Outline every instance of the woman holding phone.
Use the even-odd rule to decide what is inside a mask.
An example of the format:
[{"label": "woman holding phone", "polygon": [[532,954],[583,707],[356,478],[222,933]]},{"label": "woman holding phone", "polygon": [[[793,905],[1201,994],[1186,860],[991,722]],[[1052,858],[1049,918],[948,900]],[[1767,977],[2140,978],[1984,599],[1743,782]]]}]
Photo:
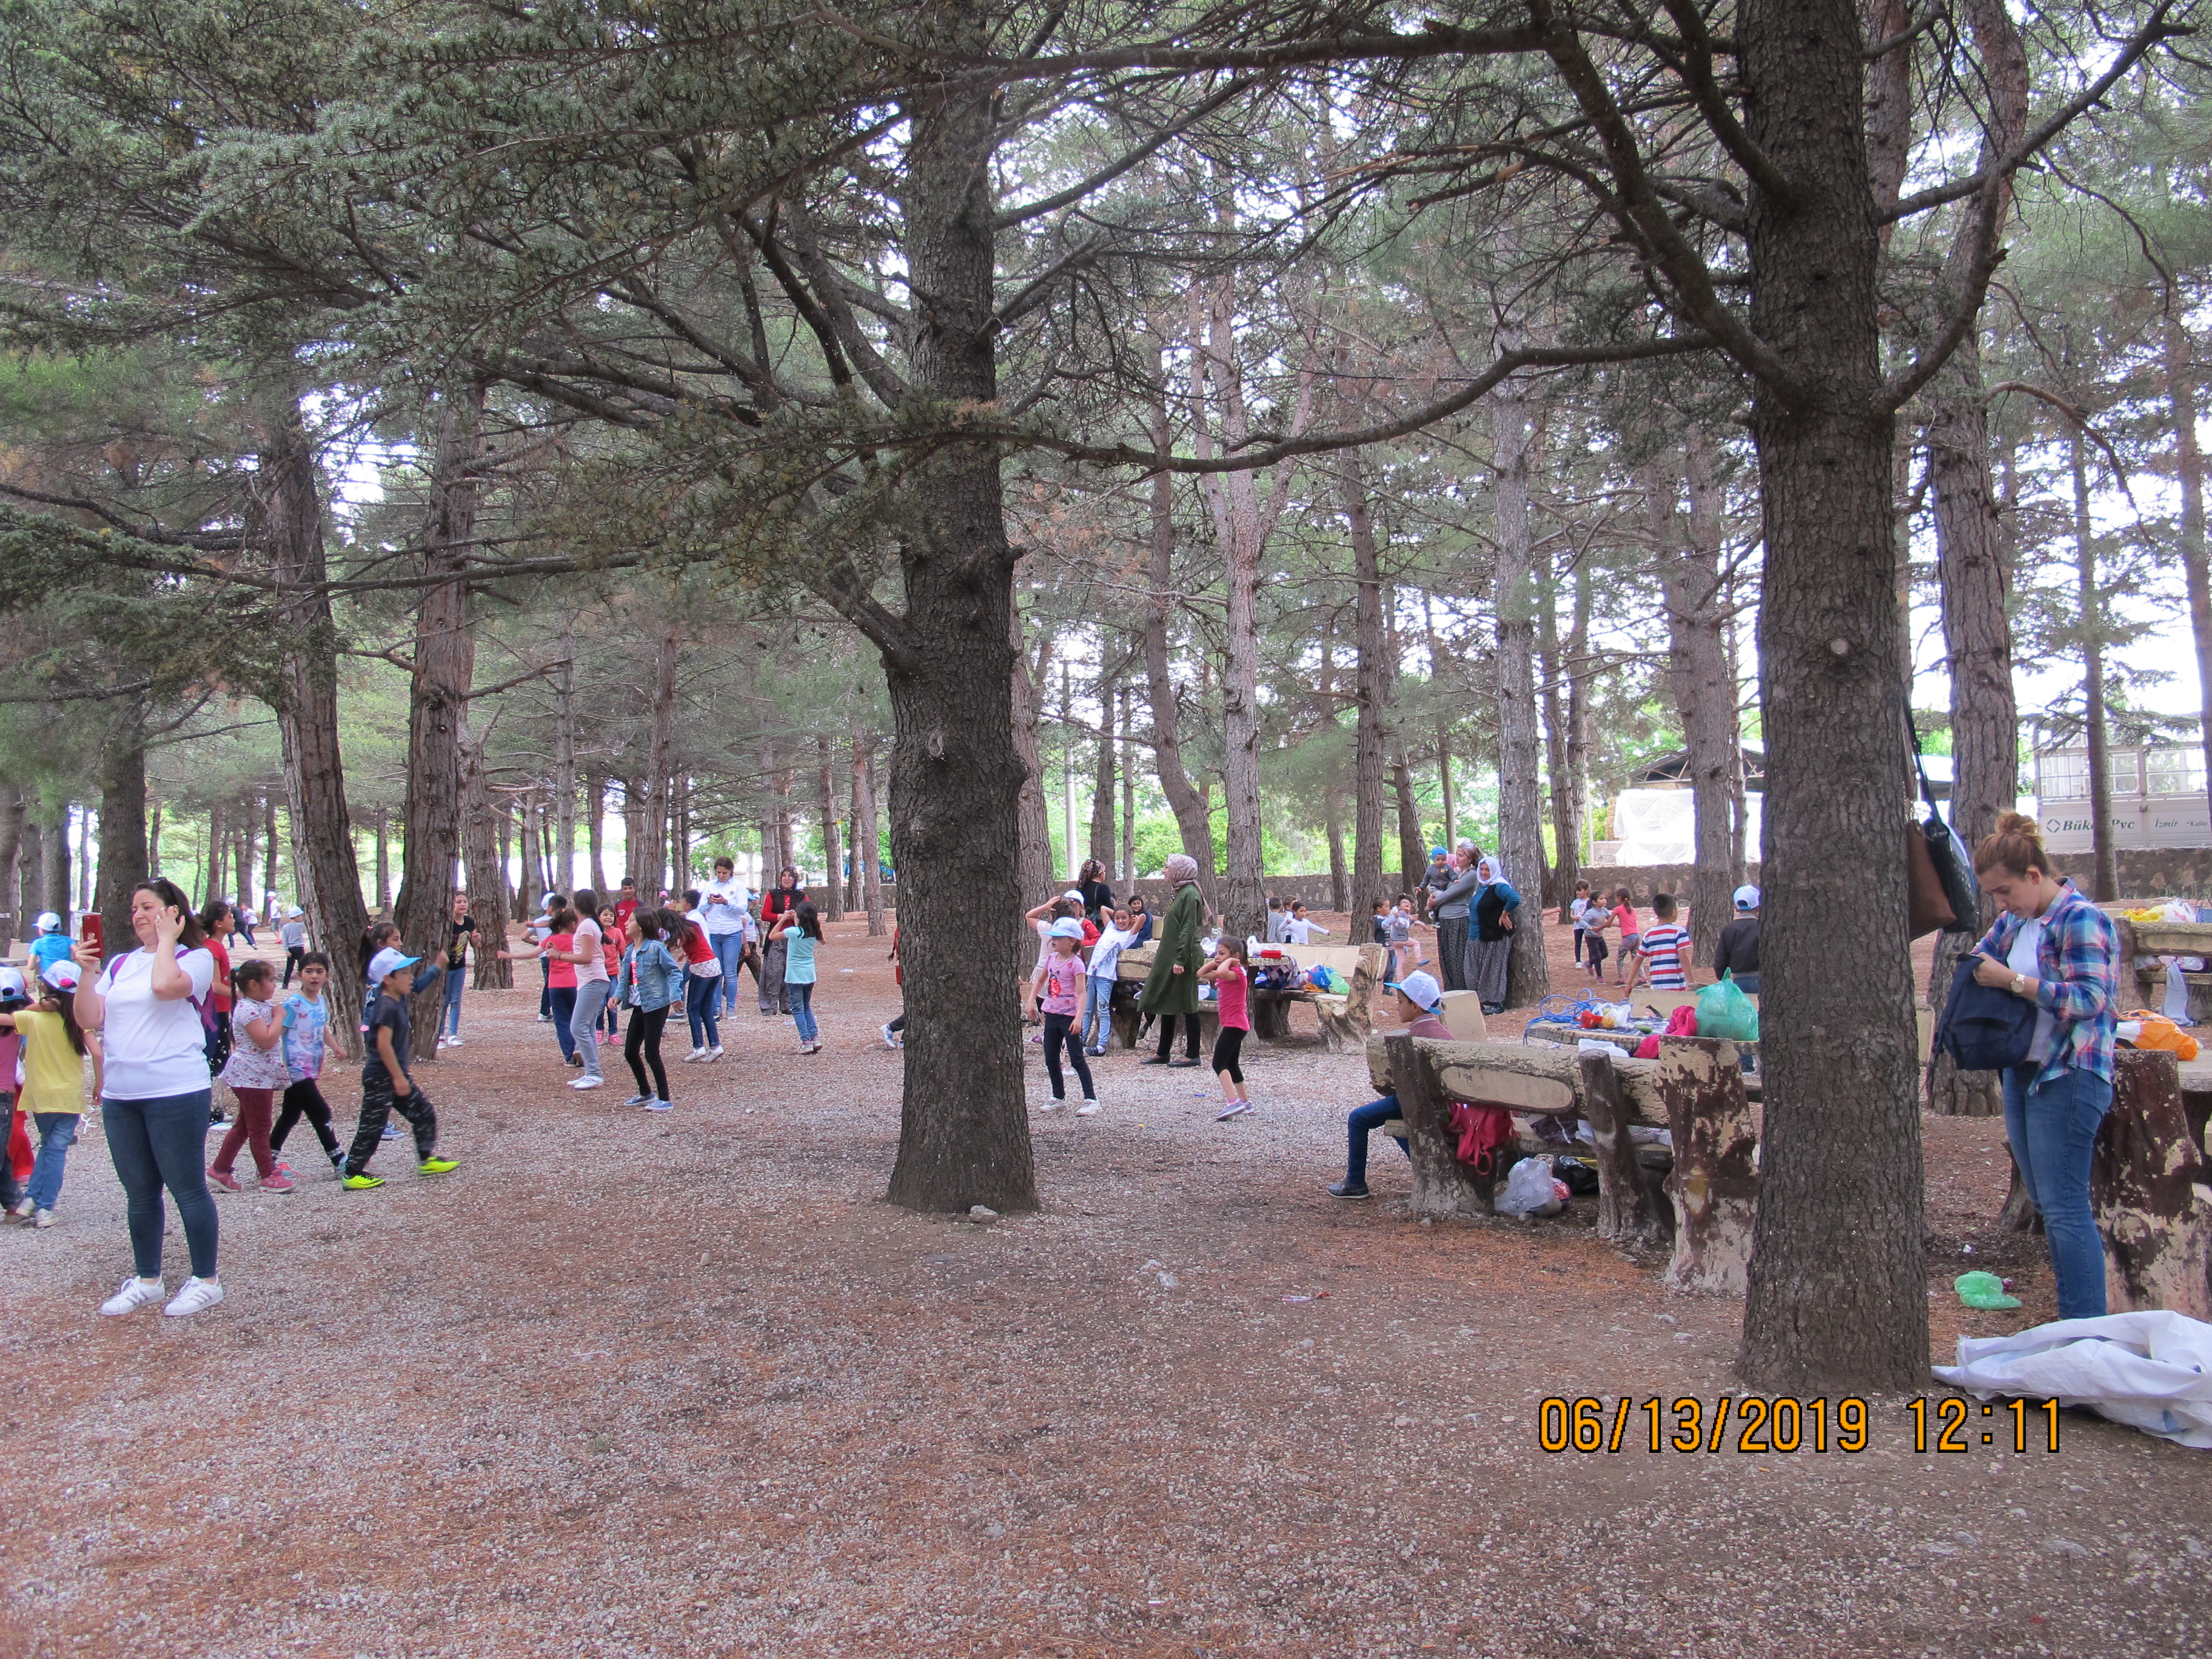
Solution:
[{"label": "woman holding phone", "polygon": [[101,1091],[102,1121],[115,1170],[126,1194],[128,1226],[136,1270],[101,1306],[102,1314],[118,1317],[163,1299],[164,1187],[174,1200],[185,1237],[192,1273],[164,1310],[170,1316],[189,1316],[223,1300],[217,1273],[217,1218],[206,1181],[204,1141],[212,1090],[199,1011],[214,985],[216,963],[201,925],[180,890],[163,878],[139,882],[131,896],[131,920],[138,948],[106,963],[82,943],[74,952],[82,971],[73,1008],[81,1029],[101,1031],[106,1060]]}]

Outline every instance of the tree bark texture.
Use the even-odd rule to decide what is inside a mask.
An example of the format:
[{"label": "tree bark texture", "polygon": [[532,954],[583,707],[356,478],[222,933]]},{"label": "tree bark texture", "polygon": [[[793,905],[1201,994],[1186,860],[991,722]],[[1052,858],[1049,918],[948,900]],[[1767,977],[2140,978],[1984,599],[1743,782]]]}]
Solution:
[{"label": "tree bark texture", "polygon": [[1506,1000],[1509,1007],[1534,1006],[1549,992],[1540,891],[1545,861],[1542,838],[1538,706],[1534,682],[1536,644],[1529,498],[1533,435],[1524,387],[1509,378],[1492,397],[1496,550],[1492,592],[1497,619],[1499,754],[1499,860],[1508,881],[1530,897],[1513,919]]},{"label": "tree bark texture", "polygon": [[2092,516],[2085,435],[2077,422],[2069,432],[2069,465],[2072,488],[2075,588],[2082,672],[2084,739],[2087,754],[2093,841],[2092,897],[2102,902],[2119,898],[2116,846],[2112,816],[2112,786],[2104,652],[2105,638],[2095,534]]},{"label": "tree bark texture", "polygon": [[[478,927],[473,981],[475,988],[509,988],[514,984],[511,963],[498,954],[507,945],[507,897],[504,866],[498,855],[496,822],[501,812],[490,796],[483,749],[489,731],[479,731],[465,717],[459,728],[457,744],[461,770],[462,856],[471,911]],[[413,942],[418,951],[443,948],[447,934],[442,927],[434,938]]]},{"label": "tree bark texture", "polygon": [[1115,861],[1115,805],[1116,734],[1115,731],[1116,686],[1113,679],[1102,677],[1096,691],[1102,714],[1097,742],[1087,858],[1097,860],[1110,878]]},{"label": "tree bark texture", "polygon": [[576,879],[576,815],[577,774],[575,748],[574,612],[563,611],[558,641],[559,659],[554,678],[555,722],[552,779],[556,817],[555,878],[563,894],[573,892]]},{"label": "tree bark texture", "polygon": [[[1016,852],[1025,766],[1012,741],[1009,691],[1014,683],[1013,554],[1006,534],[999,459],[988,447],[951,444],[929,459],[908,483],[913,532],[900,545],[906,611],[884,661],[896,728],[890,779],[892,842],[898,872],[908,1026],[899,1153],[889,1190],[891,1201],[918,1211],[961,1211],[980,1203],[1002,1212],[1035,1209],[1037,1200],[1024,1095],[1017,981],[1025,968]],[[950,404],[990,405],[996,397],[994,201],[990,191],[994,95],[987,88],[955,83],[918,95],[906,106],[911,132],[901,204],[915,303],[909,379],[917,396]],[[985,46],[979,20],[962,11],[955,29],[971,54]]]},{"label": "tree bark texture", "polygon": [[2156,1309],[2173,1311],[2200,1321],[2212,1320],[2212,1188],[2204,1158],[2191,1133],[2184,1107],[2176,1057],[2167,1051],[2120,1049],[2116,1054],[2113,1102],[2098,1136],[2091,1171],[2091,1203],[2105,1247],[2109,1312]]},{"label": "tree bark texture", "polygon": [[258,908],[256,895],[256,833],[259,814],[256,797],[250,792],[242,795],[240,801],[239,824],[235,849],[236,902],[242,908]]},{"label": "tree bark texture", "polygon": [[2198,375],[2203,372],[2196,359],[2196,339],[2170,295],[2162,334],[2163,365],[2175,446],[2175,465],[2180,501],[2178,547],[2182,563],[2200,689],[2200,740],[2204,757],[2209,804],[2212,804],[2212,569],[2208,564],[2203,460],[2197,436]]},{"label": "tree bark texture", "polygon": [[0,780],[0,951],[10,948],[15,941],[28,935],[24,927],[21,859],[25,825],[24,795],[19,784]]},{"label": "tree bark texture", "polygon": [[681,886],[680,872],[672,882],[670,832],[674,818],[672,793],[675,732],[678,641],[675,629],[664,626],[656,642],[641,811],[641,843],[633,854],[631,873],[637,878],[641,898],[647,903],[658,903],[659,892],[672,885]]},{"label": "tree bark texture", "polygon": [[[423,575],[443,579],[422,590],[417,614],[410,702],[401,884],[392,918],[410,952],[422,955],[442,943],[453,893],[461,830],[459,739],[473,675],[475,640],[469,624],[465,568],[471,550],[481,489],[483,386],[475,383],[449,391],[441,399],[429,503],[422,532]],[[435,1064],[441,1002],[434,988],[415,997],[411,1060],[418,1064]]]},{"label": "tree bark texture", "polygon": [[845,914],[845,881],[843,872],[843,843],[841,836],[831,744],[827,735],[817,736],[820,811],[825,862],[824,896],[826,920],[842,921]]},{"label": "tree bark texture", "polygon": [[1379,551],[1369,501],[1362,451],[1347,450],[1338,464],[1342,503],[1352,555],[1355,587],[1354,641],[1356,653],[1352,887],[1355,902],[1366,902],[1384,893],[1383,839],[1386,722],[1384,704],[1389,681]]},{"label": "tree bark texture", "polygon": [[1665,1279],[1671,1288],[1728,1295],[1743,1294],[1752,1259],[1753,1220],[1759,1201],[1758,1146],[1735,1044],[1716,1037],[1662,1037],[1657,1086],[1668,1114],[1675,1164],[1667,1186],[1674,1206],[1674,1252]]},{"label": "tree bark texture", "polygon": [[1669,681],[1686,738],[1686,769],[1693,797],[1693,868],[1687,897],[1696,960],[1710,963],[1717,951],[1719,932],[1732,915],[1731,896],[1742,874],[1734,862],[1731,774],[1737,763],[1736,686],[1729,672],[1725,635],[1729,620],[1722,568],[1722,513],[1711,440],[1692,422],[1680,453],[1687,514],[1676,513],[1673,480],[1655,476],[1654,528],[1660,536],[1661,571],[1670,636]]},{"label": "tree bark texture", "polygon": [[594,769],[586,778],[586,801],[587,852],[593,890],[604,899],[610,894],[605,843],[605,812],[607,781],[604,774]]},{"label": "tree bark texture", "polygon": [[[1151,495],[1148,550],[1149,581],[1145,613],[1144,647],[1156,777],[1176,820],[1183,852],[1198,864],[1202,890],[1211,895],[1215,873],[1210,822],[1205,799],[1190,778],[1182,755],[1178,699],[1172,674],[1168,624],[1176,601],[1172,589],[1174,537],[1172,477],[1164,471],[1154,475]],[[1164,398],[1152,410],[1154,445],[1166,447],[1174,440]],[[1160,360],[1156,344],[1154,362],[1157,372]]]},{"label": "tree bark texture", "polygon": [[1011,687],[1012,738],[1024,773],[1019,800],[1017,849],[1018,888],[1024,909],[1040,902],[1058,887],[1053,868],[1048,805],[1045,798],[1040,730],[1054,637],[1048,627],[1039,631],[1033,656],[1018,626],[1012,639]]},{"label": "tree bark texture", "polygon": [[868,937],[879,938],[888,934],[881,882],[880,842],[875,779],[875,734],[856,720],[850,724],[853,855],[861,902],[866,915]]},{"label": "tree bark texture", "polygon": [[1761,1044],[1765,1115],[1759,1198],[1740,1364],[1747,1382],[1766,1389],[1853,1385],[1903,1390],[1924,1384],[1929,1360],[1916,1041],[1902,867],[1905,755],[1889,477],[1893,418],[1885,405],[1879,364],[1878,238],[1861,111],[1863,33],[1850,0],[1747,0],[1737,20],[1748,134],[1790,183],[1787,193],[1753,188],[1746,213],[1753,331],[1787,376],[1757,380],[1750,422],[1760,467],[1765,561],[1759,637],[1767,774],[1761,1000],[1794,1014],[1771,1024]]},{"label": "tree bark texture", "polygon": [[55,911],[68,924],[74,914],[71,874],[71,803],[65,798],[48,803],[48,817],[41,836],[43,908]]},{"label": "tree bark texture", "polygon": [[148,874],[145,722],[146,709],[142,697],[118,699],[109,705],[101,749],[97,908],[108,953],[119,955],[133,936],[130,919],[131,890]]}]

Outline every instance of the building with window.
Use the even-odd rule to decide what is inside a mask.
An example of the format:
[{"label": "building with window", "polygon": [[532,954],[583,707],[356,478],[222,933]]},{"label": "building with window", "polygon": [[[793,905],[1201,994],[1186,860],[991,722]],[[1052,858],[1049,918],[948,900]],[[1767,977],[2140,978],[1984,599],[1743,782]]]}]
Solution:
[{"label": "building with window", "polygon": [[[2193,744],[2112,745],[2106,750],[2111,785],[2111,826],[2113,845],[2121,848],[2212,848],[2212,811],[2208,811],[2203,748]],[[2048,848],[2054,853],[2087,853],[2094,846],[2087,749],[2075,745],[2040,750],[2034,756],[2036,805]]]}]

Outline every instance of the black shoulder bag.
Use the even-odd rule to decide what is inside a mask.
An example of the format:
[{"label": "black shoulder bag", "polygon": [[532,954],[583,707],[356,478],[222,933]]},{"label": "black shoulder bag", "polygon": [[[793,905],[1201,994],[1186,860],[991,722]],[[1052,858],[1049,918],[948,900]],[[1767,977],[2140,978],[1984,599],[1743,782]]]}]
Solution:
[{"label": "black shoulder bag", "polygon": [[[1971,933],[1978,930],[1979,906],[1978,889],[1964,846],[1938,810],[1922,760],[1921,744],[1909,708],[1905,718],[1912,742],[1915,769],[1929,816],[1916,826],[1937,884],[1952,915],[1948,921],[1942,920],[1940,908],[1929,906],[1932,926],[1914,925],[1914,937],[1935,929],[1948,933]],[[1919,865],[1918,848],[1914,848],[1911,862]]]}]

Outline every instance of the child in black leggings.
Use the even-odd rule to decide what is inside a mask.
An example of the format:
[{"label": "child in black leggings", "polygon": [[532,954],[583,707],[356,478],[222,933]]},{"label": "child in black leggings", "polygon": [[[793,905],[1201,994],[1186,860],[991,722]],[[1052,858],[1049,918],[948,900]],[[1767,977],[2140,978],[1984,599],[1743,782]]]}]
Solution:
[{"label": "child in black leggings", "polygon": [[1244,1091],[1240,1063],[1241,1046],[1249,1029],[1249,978],[1245,941],[1224,934],[1218,942],[1214,957],[1200,969],[1199,979],[1216,986],[1219,1029],[1210,1066],[1221,1081],[1225,1103],[1216,1121],[1248,1114],[1253,1108]]},{"label": "child in black leggings", "polygon": [[1052,1099],[1040,1104],[1040,1111],[1051,1112],[1065,1103],[1065,1081],[1060,1060],[1064,1048],[1084,1089],[1077,1115],[1094,1115],[1100,1110],[1091,1076],[1076,1028],[1080,1016],[1086,970],[1079,955],[1083,933],[1083,923],[1071,916],[1053,922],[1048,934],[1051,953],[1033,972],[1030,994],[1042,1013],[1042,1043]]}]

